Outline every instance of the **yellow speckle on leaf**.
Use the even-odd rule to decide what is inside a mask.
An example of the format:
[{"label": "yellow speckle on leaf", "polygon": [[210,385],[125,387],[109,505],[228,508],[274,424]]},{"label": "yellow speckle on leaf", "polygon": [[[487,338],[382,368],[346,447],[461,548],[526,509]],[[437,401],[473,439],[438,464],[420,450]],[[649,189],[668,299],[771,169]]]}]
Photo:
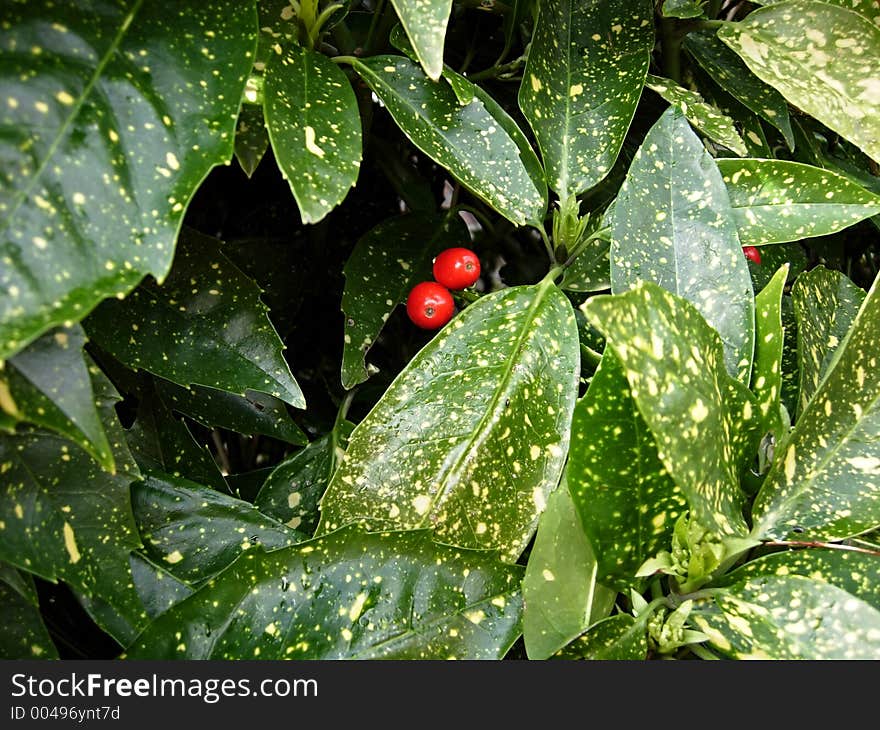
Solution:
[{"label": "yellow speckle on leaf", "polygon": [[78,562],[81,558],[75,539],[74,530],[66,521],[63,526],[63,534],[65,546],[70,558],[70,562],[74,564]]},{"label": "yellow speckle on leaf", "polygon": [[322,159],[325,154],[324,150],[319,147],[316,143],[316,134],[314,128],[310,126],[305,126],[305,144],[307,151]]}]

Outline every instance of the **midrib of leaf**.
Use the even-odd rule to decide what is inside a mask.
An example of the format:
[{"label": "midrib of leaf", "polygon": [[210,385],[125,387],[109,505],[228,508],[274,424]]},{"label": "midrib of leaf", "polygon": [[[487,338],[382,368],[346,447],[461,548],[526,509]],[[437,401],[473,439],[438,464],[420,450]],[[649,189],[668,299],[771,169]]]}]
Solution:
[{"label": "midrib of leaf", "polygon": [[101,60],[58,131],[44,158],[26,185],[21,188],[6,218],[0,224],[0,234],[6,230],[23,202],[30,196],[34,186],[40,178],[49,162],[52,158],[70,126],[78,115],[82,106],[102,74],[104,69],[118,49],[124,36],[145,0],[136,0],[135,5],[123,21],[117,33],[104,56]]},{"label": "midrib of leaf", "polygon": [[[514,370],[514,361],[532,332],[528,326],[534,318],[536,312],[550,288],[554,286],[553,281],[548,279],[538,285],[538,290],[525,318],[513,350],[513,356],[508,359],[493,395],[483,414],[456,460],[438,479],[440,489],[432,503],[432,508],[441,503],[459,481],[456,477],[460,474],[462,466],[475,446],[484,442],[488,434],[486,426],[495,410]],[[433,509],[429,509],[417,526],[423,526],[430,520]],[[427,526],[434,528],[433,523]]]},{"label": "midrib of leaf", "polygon": [[[571,94],[565,93],[565,126],[566,130],[563,136],[563,146],[562,163],[560,171],[562,177],[560,180],[560,192],[564,197],[569,195],[568,186],[568,168],[570,153],[570,136],[568,132],[570,128],[571,118]],[[569,21],[566,25],[565,29],[566,35],[566,89],[571,89],[571,15],[571,3],[568,3],[568,9]]]}]

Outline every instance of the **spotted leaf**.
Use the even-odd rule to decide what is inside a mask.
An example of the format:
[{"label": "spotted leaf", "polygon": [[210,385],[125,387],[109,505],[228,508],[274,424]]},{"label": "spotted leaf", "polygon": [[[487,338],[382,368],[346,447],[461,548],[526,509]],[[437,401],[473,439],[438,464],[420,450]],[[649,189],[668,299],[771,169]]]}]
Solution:
[{"label": "spotted leaf", "polygon": [[230,159],[239,101],[253,60],[257,20],[254,4],[225,0],[210,4],[188,0],[170,5],[158,0],[125,0],[99,8],[81,1],[60,4],[40,1],[6,3],[0,45],[5,61],[0,77],[4,100],[0,117],[3,166],[0,181],[0,248],[4,251],[0,273],[0,360],[9,357],[50,327],[81,319],[103,298],[128,292],[149,272],[162,280],[170,269],[176,234],[191,196],[211,168]]},{"label": "spotted leaf", "polygon": [[124,300],[107,300],[96,309],[84,324],[91,338],[102,348],[133,369],[144,370],[184,386],[196,384],[243,395],[249,389],[275,396],[299,408],[305,408],[304,398],[282,354],[282,344],[267,315],[267,308],[259,299],[260,289],[223,255],[216,240],[189,230],[179,243],[172,272],[162,285],[146,281]]},{"label": "spotted leaf", "polygon": [[347,529],[296,546],[267,553],[258,549],[249,551],[195,594],[169,609],[148,627],[126,654],[131,659],[254,659],[502,659],[520,633],[522,602],[518,591],[523,568],[498,562],[496,554],[437,545],[427,531],[369,534]]},{"label": "spotted leaf", "polygon": [[535,133],[547,173],[548,184],[562,199],[582,192],[596,185],[609,173],[617,157],[639,101],[654,44],[652,4],[640,0],[604,0],[600,1],[544,0],[540,8],[519,93],[519,105]]},{"label": "spotted leaf", "polygon": [[647,639],[647,632],[643,623],[637,621],[627,614],[618,614],[598,622],[587,631],[556,654],[554,658],[574,660],[623,660],[640,661],[646,659],[648,650]]},{"label": "spotted leaf", "polygon": [[773,432],[778,441],[786,435],[781,410],[782,376],[782,364],[784,341],[784,335],[781,309],[783,292],[785,287],[789,268],[788,264],[783,264],[767,285],[756,297],[756,344],[755,359],[751,385],[765,430]]},{"label": "spotted leaf", "polygon": [[294,195],[304,223],[317,223],[340,203],[357,181],[362,152],[361,123],[356,98],[345,73],[326,56],[304,47],[293,46],[282,55],[275,54],[266,66],[264,90],[264,117],[276,160]]},{"label": "spotted leaf", "polygon": [[754,323],[754,296],[747,264],[743,256],[726,190],[717,167],[681,112],[671,106],[651,129],[633,161],[616,201],[612,221],[611,276],[612,292],[619,293],[643,280],[653,282],[691,302],[723,339],[726,368],[743,382],[748,382],[753,353]]},{"label": "spotted leaf", "polygon": [[235,155],[242,169],[249,178],[253,176],[269,145],[269,139],[265,124],[261,107],[251,104],[243,104],[238,117],[235,135]]},{"label": "spotted leaf", "polygon": [[399,303],[405,301],[409,292],[415,284],[432,278],[431,264],[434,257],[446,248],[470,244],[470,235],[462,218],[423,213],[414,213],[387,219],[371,230],[359,240],[343,268],[346,281],[342,301],[345,323],[342,365],[342,384],[347,390],[369,378],[365,358],[390,315]]},{"label": "spotted leaf", "polygon": [[94,401],[88,368],[82,349],[87,338],[79,324],[67,328],[58,328],[43,335],[6,362],[0,373],[0,409],[12,417],[12,426],[16,422],[25,422],[38,425],[67,437],[89,453],[106,470],[112,472],[115,468],[113,454]]},{"label": "spotted leaf", "polygon": [[137,551],[131,554],[131,568],[135,586],[142,601],[149,619],[153,619],[180,601],[192,594],[193,589],[183,582],[178,580],[162,567],[153,563]]},{"label": "spotted leaf", "polygon": [[850,10],[814,0],[790,0],[784,3],[757,9],[740,22],[727,24],[718,31],[718,37],[740,56],[753,73],[776,89],[791,103],[859,147],[875,161],[880,161],[880,129],[875,121],[880,114],[880,29],[862,16]]},{"label": "spotted leaf", "polygon": [[850,537],[880,526],[880,376],[877,332],[880,328],[880,292],[876,280],[808,404],[801,413],[785,448],[777,451],[776,459],[753,505],[753,536],[757,538],[782,538],[801,533],[811,540],[832,540]]},{"label": "spotted leaf", "polygon": [[610,613],[617,593],[597,583],[597,561],[589,540],[586,536],[568,490],[563,482],[548,498],[547,507],[541,516],[533,546],[530,552],[522,587],[523,597],[523,633],[526,651],[529,659],[546,659],[570,642],[594,622],[606,617]]},{"label": "spotted leaf", "polygon": [[742,245],[759,245],[791,241],[834,233],[880,212],[880,196],[874,194],[842,175],[823,169],[796,162],[764,159],[720,159],[715,162],[724,177]]},{"label": "spotted leaf", "polygon": [[30,574],[21,572],[9,565],[0,563],[0,620],[5,628],[0,638],[0,658],[5,660],[18,659],[59,659],[58,651],[48,632],[41,616],[38,598],[33,579]]},{"label": "spotted leaf", "polygon": [[515,224],[541,223],[546,209],[545,193],[531,180],[530,169],[522,159],[523,152],[517,142],[506,130],[507,123],[495,118],[475,89],[475,97],[469,105],[462,107],[449,84],[432,82],[415,63],[402,56],[383,55],[354,60],[353,67],[372,89],[413,144],[446,169],[469,190]]},{"label": "spotted leaf", "polygon": [[607,237],[597,236],[589,241],[584,249],[570,265],[566,268],[561,286],[563,290],[585,293],[590,293],[610,289],[610,262],[609,255],[611,242]]},{"label": "spotted leaf", "polygon": [[636,572],[643,562],[668,546],[676,519],[687,510],[686,498],[667,471],[659,457],[655,439],[639,412],[631,393],[624,368],[612,348],[607,348],[584,396],[576,404],[572,424],[572,437],[567,470],[569,489],[588,538],[596,548],[599,582],[624,591],[637,583]]},{"label": "spotted leaf", "polygon": [[694,128],[713,141],[741,156],[748,155],[748,150],[734,124],[733,120],[711,104],[705,102],[700,94],[680,86],[669,79],[649,74],[645,85],[682,112]]},{"label": "spotted leaf", "polygon": [[705,17],[703,5],[705,4],[703,0],[664,0],[662,4],[661,10],[663,17],[672,17],[681,19],[685,19]]},{"label": "spotted leaf", "polygon": [[770,575],[748,577],[720,591],[707,600],[696,602],[689,620],[709,638],[708,645],[726,656],[737,659],[792,660],[838,660],[875,659],[880,648],[880,610],[829,583],[798,575]]},{"label": "spotted leaf", "polygon": [[[880,25],[880,5],[878,5],[877,0],[822,0],[828,4],[845,8],[856,12],[877,25]],[[787,0],[753,0],[759,5],[776,5]]]},{"label": "spotted leaf", "polygon": [[440,78],[443,67],[443,54],[447,27],[452,7],[452,0],[391,0],[391,1],[417,57],[428,77],[436,82]]},{"label": "spotted leaf", "polygon": [[694,60],[721,88],[754,114],[766,120],[781,132],[789,148],[794,149],[795,143],[787,104],[783,96],[772,87],[764,83],[752,73],[736,53],[729,48],[711,31],[697,31],[688,33],[683,42],[683,47]]},{"label": "spotted leaf", "polygon": [[865,292],[841,272],[820,265],[798,277],[792,288],[792,301],[797,322],[797,345],[799,384],[798,414],[802,413],[812,399],[835,356],[841,343],[852,325],[866,296]]},{"label": "spotted leaf", "polygon": [[690,510],[699,523],[722,535],[744,535],[747,531],[741,510],[745,499],[738,482],[745,455],[753,453],[756,416],[754,399],[744,385],[730,376],[724,366],[722,346],[717,334],[690,303],[650,282],[643,282],[624,294],[594,296],[583,307],[588,320],[603,333],[623,366],[633,399],[656,441],[661,462],[687,499]]},{"label": "spotted leaf", "polygon": [[344,421],[334,429],[283,461],[271,471],[254,499],[254,505],[257,509],[290,527],[310,535],[314,534],[319,520],[319,503],[346,447],[354,426],[350,422]]},{"label": "spotted leaf", "polygon": [[234,561],[241,553],[259,545],[271,550],[289,546],[304,540],[306,536],[263,514],[250,504],[182,478],[156,472],[145,472],[145,478],[132,486],[132,501],[135,518],[143,541],[143,552],[148,558],[188,585],[196,585],[218,573]]},{"label": "spotted leaf", "polygon": [[414,357],[352,434],[346,454],[323,496],[318,534],[329,532],[351,522],[364,521],[374,529],[405,529],[433,527],[439,541],[466,547],[498,549],[505,560],[515,561],[530,540],[550,492],[557,486],[568,449],[570,423],[579,372],[579,345],[574,313],[567,299],[548,279],[537,285],[506,288],[483,297],[463,311]]}]

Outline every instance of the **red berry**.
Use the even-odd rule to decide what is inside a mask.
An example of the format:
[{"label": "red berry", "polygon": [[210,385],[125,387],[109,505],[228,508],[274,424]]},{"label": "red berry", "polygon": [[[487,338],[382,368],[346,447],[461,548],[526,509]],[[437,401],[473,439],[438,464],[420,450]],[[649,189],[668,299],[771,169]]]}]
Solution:
[{"label": "red berry", "polygon": [[407,299],[406,305],[407,313],[412,322],[422,329],[432,330],[441,328],[452,318],[454,311],[454,302],[452,296],[447,288],[436,282],[427,281],[420,283],[413,287]]},{"label": "red berry", "polygon": [[472,251],[462,247],[456,247],[443,250],[433,261],[433,274],[436,281],[451,290],[461,290],[471,286],[479,279],[481,270],[479,257]]},{"label": "red berry", "polygon": [[761,256],[759,251],[757,247],[751,246],[744,246],[742,249],[745,256],[749,260],[756,264],[761,264]]}]

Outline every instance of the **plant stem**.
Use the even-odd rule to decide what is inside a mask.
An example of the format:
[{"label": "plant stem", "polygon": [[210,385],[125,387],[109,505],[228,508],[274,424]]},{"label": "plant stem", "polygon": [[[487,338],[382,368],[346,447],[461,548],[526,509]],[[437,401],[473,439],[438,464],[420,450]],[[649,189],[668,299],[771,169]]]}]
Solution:
[{"label": "plant stem", "polygon": [[601,363],[602,355],[586,345],[582,343],[580,345],[581,356],[593,366],[597,366]]},{"label": "plant stem", "polygon": [[545,229],[543,226],[536,226],[541,235],[550,260],[551,264],[552,265],[556,263],[555,255],[555,251],[553,246]]},{"label": "plant stem", "polygon": [[668,18],[662,18],[660,22],[662,57],[662,65],[664,76],[677,83],[681,82],[681,45],[683,38],[674,19]]},{"label": "plant stem", "polygon": [[722,0],[709,0],[707,5],[706,14],[708,18],[713,19],[717,18],[723,4]]}]

